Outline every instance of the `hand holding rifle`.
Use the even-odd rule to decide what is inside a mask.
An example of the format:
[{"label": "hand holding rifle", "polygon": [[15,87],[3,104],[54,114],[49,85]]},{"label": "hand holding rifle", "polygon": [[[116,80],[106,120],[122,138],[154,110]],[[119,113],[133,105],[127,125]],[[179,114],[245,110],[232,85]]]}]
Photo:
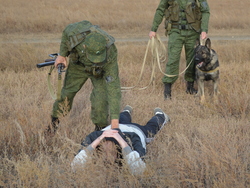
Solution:
[{"label": "hand holding rifle", "polygon": [[54,68],[55,66],[58,70],[59,75],[60,74],[65,71],[62,70],[67,66],[67,61],[66,57],[61,56],[57,53],[52,54],[48,55],[54,59],[46,59],[45,62],[37,64],[37,67],[40,68],[42,67],[54,65]]},{"label": "hand holding rifle", "polygon": [[66,67],[67,65],[67,61],[66,57],[65,57],[58,55],[56,58],[54,66],[58,68],[60,67],[57,67],[61,64],[64,64],[61,66]]},{"label": "hand holding rifle", "polygon": [[[52,98],[55,99],[60,100],[61,90],[62,71],[63,72],[65,72],[64,68],[67,66],[67,61],[66,57],[61,56],[57,53],[52,54],[48,55],[54,59],[46,59],[45,62],[37,64],[38,69],[39,68],[47,66],[51,66],[50,70],[48,74],[48,83],[49,91],[50,93]],[[54,94],[51,83],[50,78],[52,71],[55,68],[57,68],[58,74],[57,94],[56,97]]]}]

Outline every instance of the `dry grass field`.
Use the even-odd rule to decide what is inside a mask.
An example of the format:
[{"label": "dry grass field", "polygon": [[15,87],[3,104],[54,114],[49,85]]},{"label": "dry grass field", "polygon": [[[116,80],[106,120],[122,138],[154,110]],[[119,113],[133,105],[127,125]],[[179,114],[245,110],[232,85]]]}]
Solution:
[{"label": "dry grass field", "polygon": [[[56,135],[49,140],[44,137],[43,132],[49,123],[53,101],[50,96],[47,87],[47,76],[49,68],[36,69],[36,64],[44,61],[50,53],[58,52],[61,32],[67,24],[85,19],[100,26],[117,38],[118,57],[121,81],[122,86],[132,86],[136,84],[146,50],[147,40],[133,41],[138,38],[147,38],[158,1],[129,0],[125,1],[115,0],[77,0],[73,1],[57,0],[44,1],[12,0],[6,1],[0,0],[0,22],[1,26],[0,31],[1,58],[0,69],[0,105],[0,187],[6,188],[37,187],[41,188],[54,187],[66,188],[71,187],[94,187],[104,188],[108,187],[125,188],[179,188],[203,187],[212,188],[245,188],[250,186],[250,86],[249,82],[250,72],[250,48],[249,39],[250,35],[249,0],[236,1],[230,0],[224,0],[216,1],[208,0],[211,12],[209,35],[212,39],[212,47],[218,52],[220,63],[220,82],[219,86],[220,94],[218,104],[213,103],[211,89],[213,83],[206,83],[206,104],[200,105],[196,97],[185,94],[185,82],[181,74],[173,87],[173,100],[164,101],[163,94],[162,74],[157,67],[154,83],[144,90],[131,90],[122,92],[122,107],[128,104],[134,107],[133,121],[143,124],[152,116],[154,107],[160,106],[170,117],[172,121],[161,130],[154,141],[148,145],[148,152],[145,160],[147,164],[146,172],[140,176],[132,176],[126,168],[118,169],[116,165],[106,166],[99,160],[96,164],[88,163],[88,168],[76,173],[71,170],[70,163],[80,147],[81,140],[95,128],[90,119],[90,106],[89,97],[92,87],[89,81],[76,96],[71,113],[61,120],[61,125]],[[150,58],[148,58],[140,87],[147,85],[151,75]],[[181,70],[185,69],[184,52],[181,59]],[[159,30],[162,39],[166,39],[162,25]],[[246,40],[238,39],[242,36],[246,36]],[[53,80],[56,85],[56,71]],[[219,39],[226,36],[228,40]]]}]

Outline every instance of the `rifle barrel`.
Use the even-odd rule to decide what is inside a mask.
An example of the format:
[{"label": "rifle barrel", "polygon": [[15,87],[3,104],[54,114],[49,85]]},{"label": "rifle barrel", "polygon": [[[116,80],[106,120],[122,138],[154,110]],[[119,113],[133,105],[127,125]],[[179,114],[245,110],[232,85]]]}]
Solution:
[{"label": "rifle barrel", "polygon": [[37,64],[37,68],[41,68],[42,67],[54,65],[55,61],[55,60],[51,61],[50,61]]}]

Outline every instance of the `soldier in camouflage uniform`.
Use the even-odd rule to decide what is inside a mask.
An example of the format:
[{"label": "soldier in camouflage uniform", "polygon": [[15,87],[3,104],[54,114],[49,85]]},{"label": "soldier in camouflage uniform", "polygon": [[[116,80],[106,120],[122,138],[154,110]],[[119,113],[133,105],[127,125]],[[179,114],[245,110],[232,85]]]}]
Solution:
[{"label": "soldier in camouflage uniform", "polygon": [[[149,34],[149,38],[155,37],[158,27],[161,23],[165,16],[165,22],[166,36],[169,36],[168,45],[168,61],[166,65],[166,74],[171,75],[179,75],[179,64],[181,51],[183,46],[184,46],[186,58],[186,65],[189,66],[186,71],[184,77],[187,82],[187,87],[186,92],[192,94],[198,93],[194,88],[195,72],[194,61],[193,61],[195,41],[201,37],[201,39],[207,38],[208,26],[209,19],[210,13],[209,7],[206,0],[161,0],[155,13],[153,22],[151,30]],[[177,80],[178,76],[164,76],[162,80],[164,84],[164,99],[171,99],[171,87],[173,83]]]},{"label": "soldier in camouflage uniform", "polygon": [[[67,67],[64,83],[61,93],[61,100],[56,100],[53,106],[52,117],[52,126],[49,126],[49,131],[55,131],[59,122],[58,117],[63,114],[64,116],[66,107],[66,113],[71,109],[74,98],[76,94],[82,87],[89,78],[94,86],[90,97],[91,103],[91,118],[96,127],[95,130],[99,130],[110,124],[108,116],[109,118],[110,116],[112,128],[119,128],[119,118],[121,94],[120,83],[117,59],[117,49],[114,43],[115,39],[97,26],[93,25],[88,21],[84,20],[84,21],[68,25],[63,32],[60,47],[60,53],[56,60],[55,65],[56,66],[61,63]],[[69,65],[67,66],[67,56],[69,56]],[[68,102],[67,106],[64,105]]]}]

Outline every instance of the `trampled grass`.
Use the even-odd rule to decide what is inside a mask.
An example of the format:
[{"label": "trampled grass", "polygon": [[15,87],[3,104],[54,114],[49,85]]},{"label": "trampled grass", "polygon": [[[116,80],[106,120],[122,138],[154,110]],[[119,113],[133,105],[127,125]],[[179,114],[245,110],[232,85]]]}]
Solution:
[{"label": "trampled grass", "polygon": [[[250,99],[249,72],[250,46],[248,40],[212,40],[212,46],[219,55],[220,65],[220,81],[219,88],[220,94],[218,104],[213,103],[211,89],[213,83],[206,83],[206,101],[205,105],[200,105],[198,98],[185,94],[185,82],[182,74],[173,86],[173,99],[169,101],[163,101],[163,85],[161,81],[162,75],[157,67],[154,85],[150,85],[146,90],[139,90],[122,91],[122,107],[128,104],[134,107],[133,121],[144,125],[153,114],[153,109],[159,105],[171,118],[171,123],[161,130],[154,141],[148,145],[148,152],[145,160],[147,164],[147,171],[141,176],[132,176],[125,167],[120,170],[115,166],[106,166],[100,161],[88,164],[87,168],[74,174],[71,170],[70,163],[80,147],[81,140],[95,128],[90,119],[90,105],[89,98],[92,87],[89,81],[76,96],[71,114],[61,119],[61,125],[56,135],[51,140],[44,137],[43,132],[49,123],[53,101],[50,96],[47,87],[47,76],[49,68],[36,69],[36,64],[47,58],[49,53],[57,52],[59,48],[59,43],[53,39],[60,39],[60,32],[68,23],[88,19],[109,31],[116,37],[145,37],[148,33],[158,1],[153,2],[137,1],[89,1],[59,2],[55,0],[46,2],[40,1],[20,1],[14,0],[1,2],[0,11],[5,15],[0,18],[0,24],[7,26],[0,29],[2,42],[0,54],[2,58],[0,66],[1,71],[0,110],[0,187],[118,187],[122,188],[133,187],[231,187],[244,188],[250,186],[250,116]],[[210,36],[225,36],[247,34],[249,30],[248,8],[249,1],[236,2],[223,0],[219,2],[209,2],[211,9]],[[122,86],[134,86],[139,76],[147,42],[117,42],[119,66]],[[150,59],[148,59],[140,86],[144,86],[148,84],[151,72]],[[181,70],[184,70],[184,52],[181,59]],[[52,81],[56,86],[56,71]],[[238,12],[236,5],[243,11]],[[40,41],[32,40],[34,37]],[[137,11],[143,12],[139,15]]]}]

